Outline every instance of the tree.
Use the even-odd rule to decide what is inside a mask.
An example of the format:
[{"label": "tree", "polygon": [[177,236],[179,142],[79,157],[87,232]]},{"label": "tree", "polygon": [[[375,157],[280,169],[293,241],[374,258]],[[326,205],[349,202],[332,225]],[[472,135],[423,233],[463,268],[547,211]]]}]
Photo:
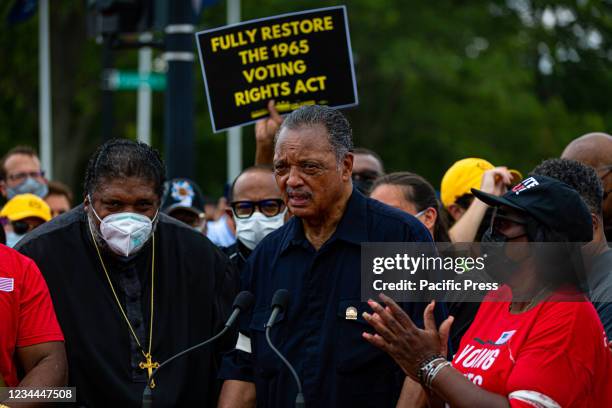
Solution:
[{"label": "tree", "polygon": [[[487,2],[377,0],[353,0],[347,4],[361,106],[347,112],[353,125],[356,144],[377,150],[383,157],[388,171],[409,170],[422,174],[436,186],[445,170],[456,160],[470,156],[479,156],[526,172],[542,160],[559,154],[568,141],[585,132],[608,129],[612,123],[610,93],[612,86],[612,22],[609,3],[591,0],[573,1],[498,0]],[[51,2],[51,28],[55,153],[55,175],[75,187],[81,182],[85,160],[100,141],[100,74],[101,46],[85,34],[85,5],[80,2]],[[18,143],[36,144],[38,128],[37,106],[37,17],[16,26],[5,23],[9,5],[0,5],[0,46],[3,54],[0,69],[0,149],[4,151]],[[195,121],[198,181],[207,194],[220,195],[225,181],[225,134],[212,134],[199,63],[194,64],[196,107]],[[341,3],[333,2],[263,0],[243,3],[243,20]],[[135,138],[136,99],[134,91],[115,93],[116,135]],[[153,145],[163,150],[163,93],[154,95]],[[204,10],[200,22],[200,29],[224,25],[226,4],[221,2]],[[116,52],[118,68],[136,69],[136,51]],[[252,127],[246,127],[244,138],[244,164],[252,164],[254,149]]]}]

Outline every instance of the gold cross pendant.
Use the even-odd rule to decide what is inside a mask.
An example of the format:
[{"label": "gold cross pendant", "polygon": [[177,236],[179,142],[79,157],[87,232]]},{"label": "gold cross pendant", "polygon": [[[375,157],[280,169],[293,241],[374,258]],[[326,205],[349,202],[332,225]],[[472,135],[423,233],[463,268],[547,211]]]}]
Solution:
[{"label": "gold cross pendant", "polygon": [[[152,375],[153,369],[155,369],[159,367],[161,365],[157,362],[152,362],[152,357],[150,353],[145,353],[144,356],[146,360],[146,362],[140,362],[138,366],[142,369],[146,369],[148,373],[148,378],[150,379]],[[155,388],[155,384],[154,380],[151,380],[150,385],[151,389]]]}]

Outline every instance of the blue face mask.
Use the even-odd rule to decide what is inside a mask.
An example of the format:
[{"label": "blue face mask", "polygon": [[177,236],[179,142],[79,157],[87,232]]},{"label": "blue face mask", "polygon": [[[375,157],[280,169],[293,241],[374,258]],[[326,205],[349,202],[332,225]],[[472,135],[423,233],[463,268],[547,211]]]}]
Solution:
[{"label": "blue face mask", "polygon": [[21,194],[31,193],[43,199],[48,193],[48,187],[46,183],[42,183],[31,177],[28,177],[25,181],[14,187],[7,188],[7,196],[9,200],[15,196]]},{"label": "blue face mask", "polygon": [[9,231],[7,234],[6,239],[6,246],[13,248],[21,239],[25,235],[17,234],[13,231]]}]

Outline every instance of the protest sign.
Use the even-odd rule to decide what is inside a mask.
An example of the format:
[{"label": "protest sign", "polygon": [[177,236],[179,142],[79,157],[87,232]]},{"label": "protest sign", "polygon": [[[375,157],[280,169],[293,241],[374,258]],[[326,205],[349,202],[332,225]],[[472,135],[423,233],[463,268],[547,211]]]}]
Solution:
[{"label": "protest sign", "polygon": [[218,132],[234,126],[250,124],[268,115],[267,102],[274,98],[278,112],[287,113],[307,104],[321,104],[340,108],[357,105],[358,100],[346,10],[346,6],[337,6],[259,19],[196,33],[196,37],[213,129]]}]

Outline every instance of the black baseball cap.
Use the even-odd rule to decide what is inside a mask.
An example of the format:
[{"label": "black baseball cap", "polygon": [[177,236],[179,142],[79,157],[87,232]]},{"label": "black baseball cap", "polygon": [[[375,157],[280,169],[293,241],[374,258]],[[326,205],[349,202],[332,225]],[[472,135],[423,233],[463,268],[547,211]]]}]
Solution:
[{"label": "black baseball cap", "polygon": [[186,178],[174,178],[165,183],[161,209],[164,213],[169,214],[175,210],[180,209],[190,211],[198,215],[204,213],[204,200],[203,195],[198,185],[194,182]]},{"label": "black baseball cap", "polygon": [[592,240],[592,220],[589,210],[577,191],[566,184],[556,179],[538,175],[533,175],[523,180],[502,196],[497,196],[475,189],[470,190],[476,197],[485,203],[493,207],[506,206],[528,214],[536,220],[549,228],[566,236],[569,242],[588,242]]}]

